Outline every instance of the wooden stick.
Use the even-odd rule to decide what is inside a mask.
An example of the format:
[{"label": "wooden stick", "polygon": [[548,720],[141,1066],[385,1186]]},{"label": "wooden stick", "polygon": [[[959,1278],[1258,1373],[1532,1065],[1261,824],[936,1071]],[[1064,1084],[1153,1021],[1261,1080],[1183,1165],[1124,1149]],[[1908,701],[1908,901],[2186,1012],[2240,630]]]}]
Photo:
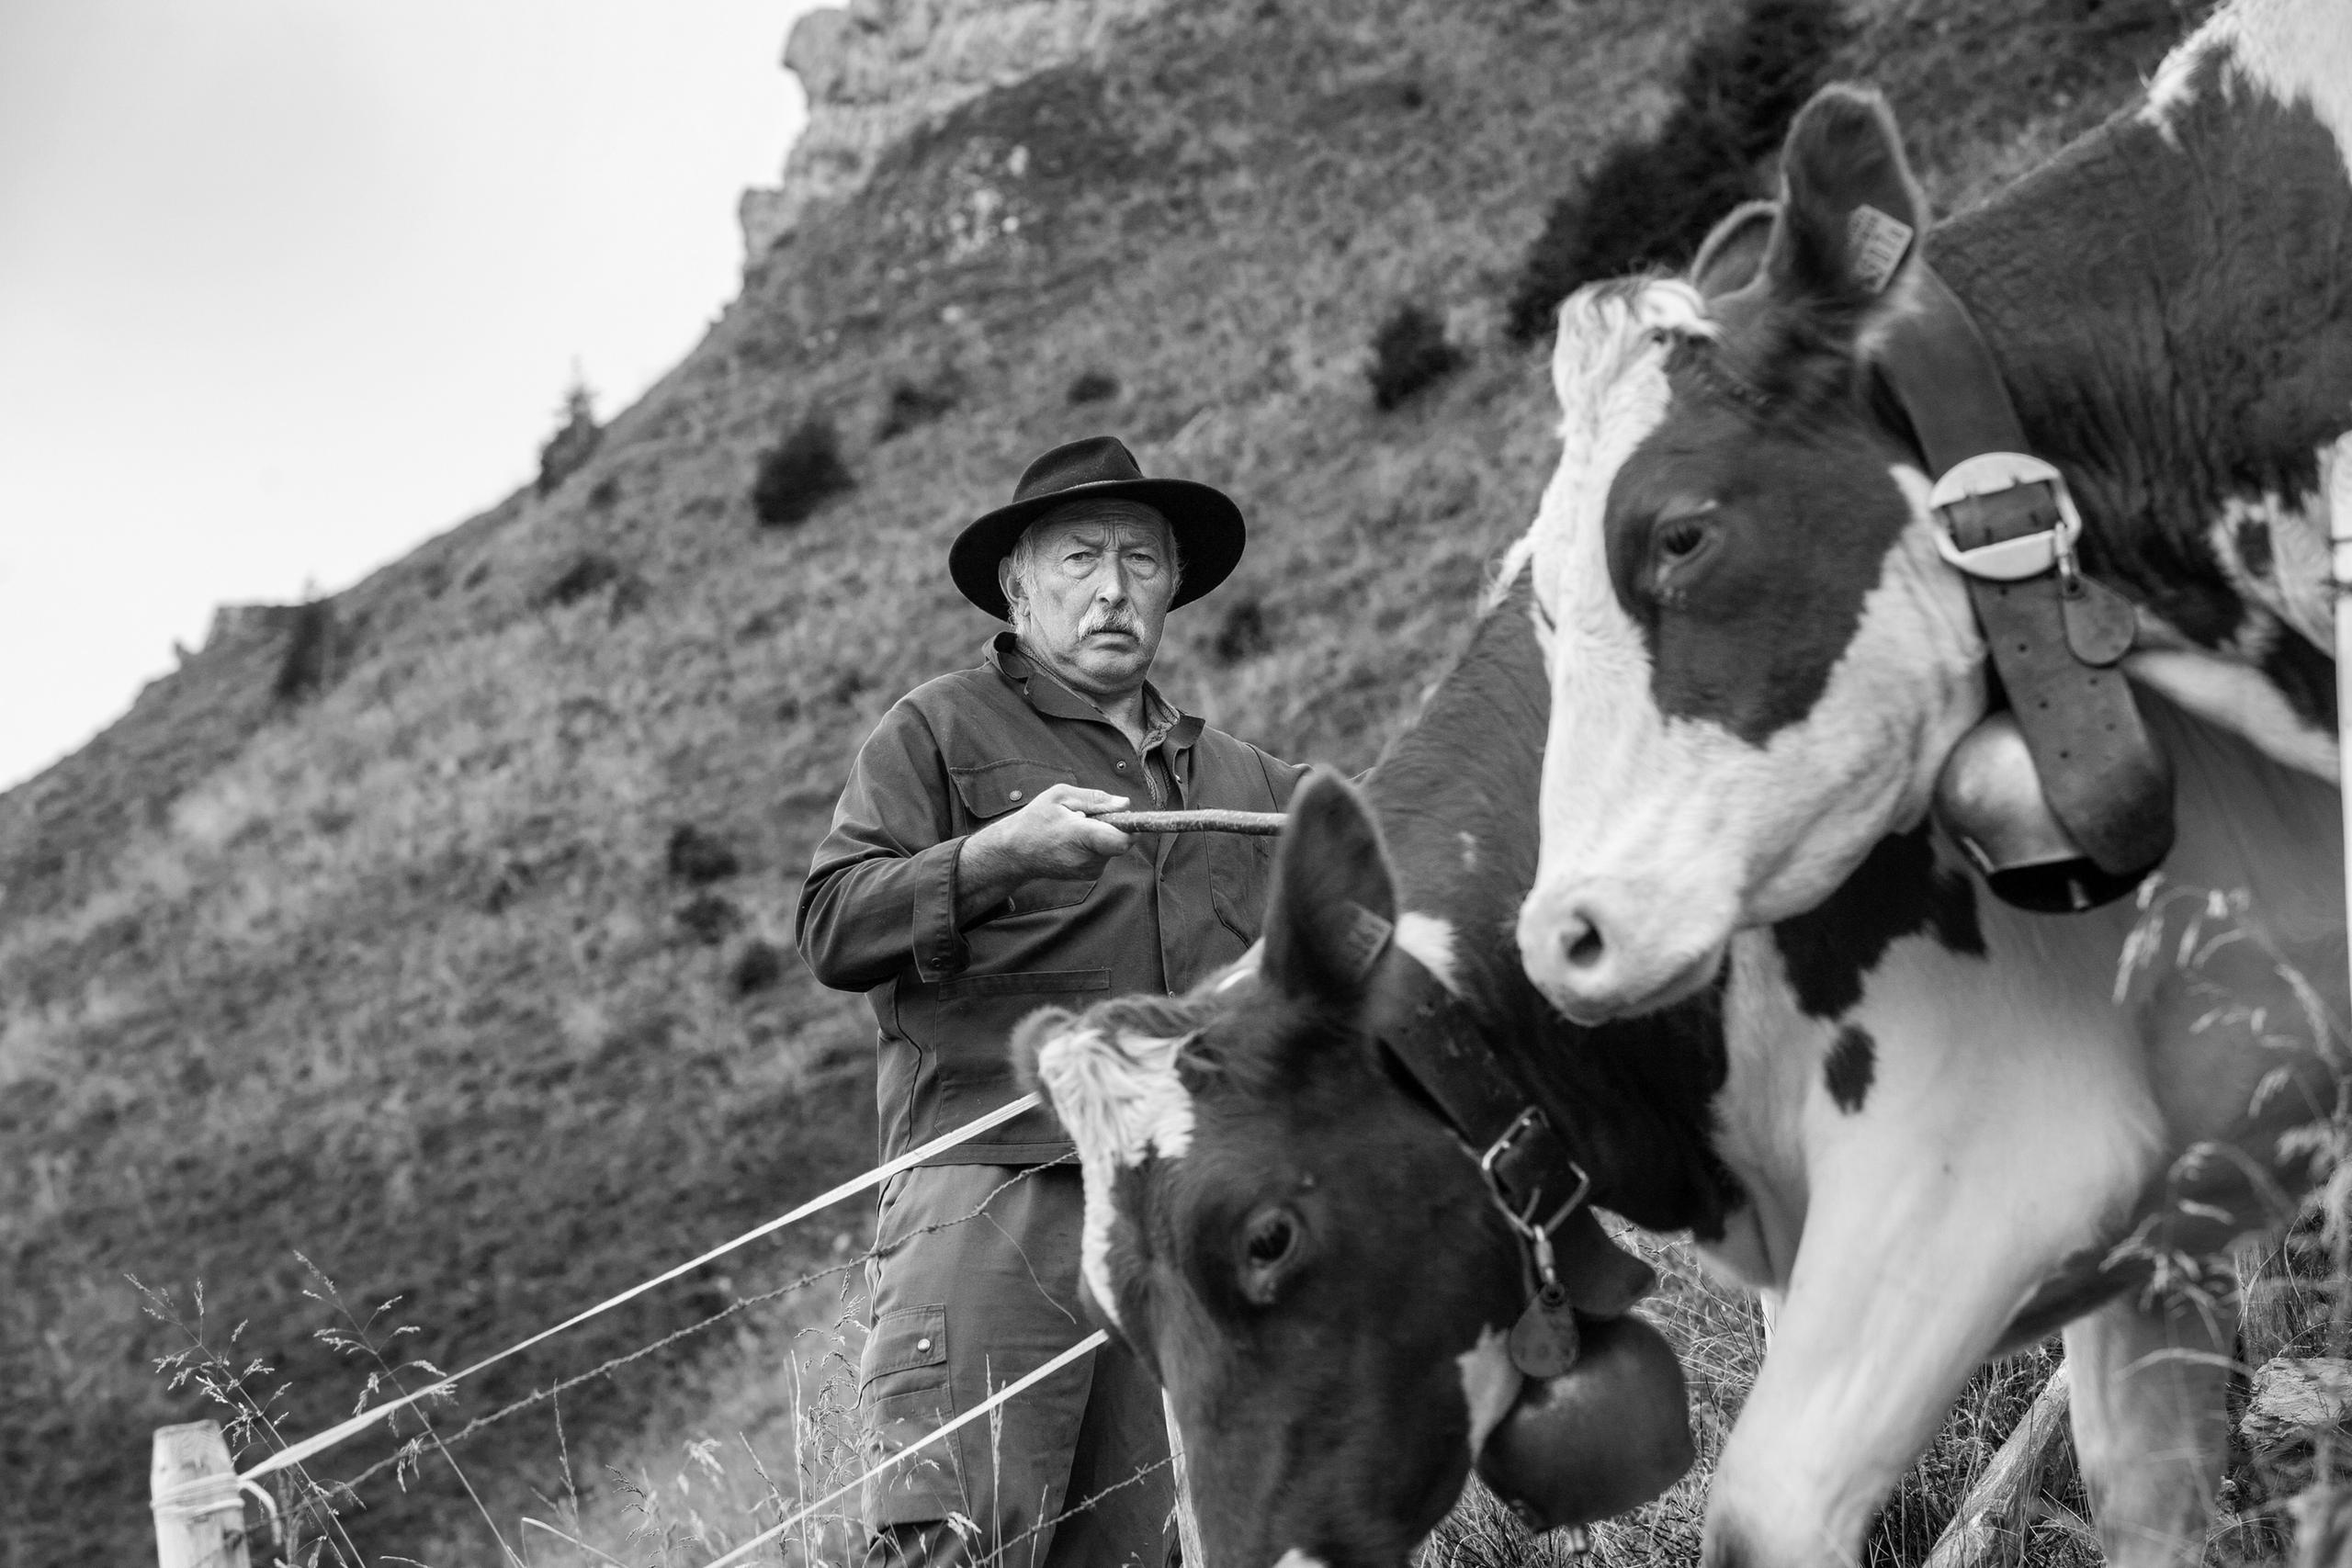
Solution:
[{"label": "wooden stick", "polygon": [[2067,1368],[2062,1364],[2049,1378],[2029,1409],[1966,1497],[1927,1561],[1927,1568],[1979,1568],[2023,1562],[2025,1538],[2032,1506],[2057,1444],[2065,1438],[2070,1398]]},{"label": "wooden stick", "polygon": [[208,1420],[158,1428],[153,1435],[151,1472],[151,1504],[157,1535],[159,1568],[249,1568],[241,1489],[219,1423]]},{"label": "wooden stick", "polygon": [[1286,818],[1281,813],[1206,808],[1193,810],[1128,810],[1102,813],[1094,818],[1128,832],[1221,832],[1259,836],[1278,835]]}]

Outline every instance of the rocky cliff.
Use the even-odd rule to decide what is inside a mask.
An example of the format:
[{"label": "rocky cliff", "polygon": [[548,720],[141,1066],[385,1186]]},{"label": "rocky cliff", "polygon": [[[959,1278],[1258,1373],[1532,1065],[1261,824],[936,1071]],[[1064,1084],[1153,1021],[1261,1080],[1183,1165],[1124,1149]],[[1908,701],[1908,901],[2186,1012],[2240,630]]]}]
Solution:
[{"label": "rocky cliff", "polygon": [[798,77],[808,98],[808,120],[787,158],[778,187],[746,191],[739,206],[748,260],[757,260],[799,223],[814,204],[839,201],[863,186],[888,146],[985,92],[1008,87],[1050,69],[1098,61],[1124,26],[1147,17],[1168,0],[855,0],[854,5],[809,12],[791,29],[782,64]]}]

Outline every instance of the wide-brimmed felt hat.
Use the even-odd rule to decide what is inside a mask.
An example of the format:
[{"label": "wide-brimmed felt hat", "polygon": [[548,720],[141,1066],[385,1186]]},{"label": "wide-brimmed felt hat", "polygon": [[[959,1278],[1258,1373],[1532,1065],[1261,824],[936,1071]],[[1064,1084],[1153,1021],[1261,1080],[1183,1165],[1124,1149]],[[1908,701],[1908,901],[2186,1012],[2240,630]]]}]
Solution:
[{"label": "wide-brimmed felt hat", "polygon": [[1190,480],[1146,478],[1125,446],[1114,437],[1098,435],[1055,447],[1030,464],[1016,485],[1012,503],[980,516],[959,534],[948,552],[951,578],[968,601],[997,618],[1010,620],[1010,608],[999,581],[999,567],[1030,524],[1059,506],[1090,499],[1125,499],[1148,505],[1168,519],[1182,558],[1182,579],[1170,608],[1195,601],[1219,585],[1237,566],[1246,544],[1246,526],[1238,506],[1214,487]]}]

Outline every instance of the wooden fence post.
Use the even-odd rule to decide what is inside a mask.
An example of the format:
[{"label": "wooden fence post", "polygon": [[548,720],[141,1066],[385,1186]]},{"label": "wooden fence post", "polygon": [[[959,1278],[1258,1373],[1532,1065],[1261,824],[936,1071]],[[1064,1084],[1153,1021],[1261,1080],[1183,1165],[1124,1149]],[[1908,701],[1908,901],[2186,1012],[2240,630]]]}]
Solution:
[{"label": "wooden fence post", "polygon": [[1171,1398],[1163,1391],[1163,1405],[1172,1463],[1177,1518],[1181,1549],[1185,1568],[1204,1568],[1205,1562],[1199,1541],[1197,1518],[1193,1509],[1187,1465],[1182,1440]]},{"label": "wooden fence post", "polygon": [[219,1423],[209,1420],[158,1428],[153,1434],[150,1502],[156,1528],[160,1568],[249,1568],[242,1499],[237,1478]]}]

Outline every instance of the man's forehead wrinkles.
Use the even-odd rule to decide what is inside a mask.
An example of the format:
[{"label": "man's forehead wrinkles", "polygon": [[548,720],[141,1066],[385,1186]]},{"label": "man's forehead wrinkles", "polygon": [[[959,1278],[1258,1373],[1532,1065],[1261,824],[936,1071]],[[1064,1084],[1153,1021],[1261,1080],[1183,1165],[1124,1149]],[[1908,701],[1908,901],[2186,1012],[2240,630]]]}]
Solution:
[{"label": "man's forehead wrinkles", "polygon": [[1156,510],[1136,502],[1111,500],[1075,503],[1040,519],[1031,526],[1041,539],[1057,539],[1067,536],[1098,545],[1114,534],[1121,537],[1143,536],[1157,542],[1166,537],[1170,530],[1166,520]]},{"label": "man's forehead wrinkles", "polygon": [[1139,524],[1122,523],[1114,525],[1086,524],[1066,525],[1049,532],[1045,542],[1051,547],[1075,547],[1096,551],[1148,547],[1155,550],[1165,550],[1165,539],[1159,530]]}]

